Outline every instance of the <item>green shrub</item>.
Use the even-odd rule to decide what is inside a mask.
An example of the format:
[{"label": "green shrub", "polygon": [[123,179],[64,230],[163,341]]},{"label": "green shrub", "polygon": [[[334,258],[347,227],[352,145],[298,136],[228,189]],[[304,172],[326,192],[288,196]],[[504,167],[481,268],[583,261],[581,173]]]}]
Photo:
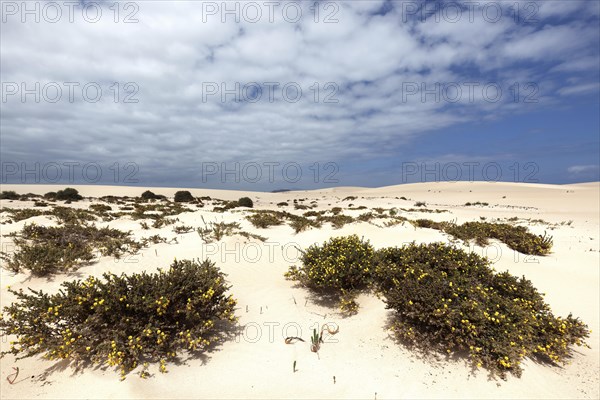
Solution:
[{"label": "green shrub", "polygon": [[108,205],[102,204],[93,204],[88,207],[92,210],[99,213],[105,213],[109,211],[112,211],[112,207]]},{"label": "green shrub", "polygon": [[183,234],[191,232],[193,229],[193,227],[191,226],[182,225],[180,226],[176,226],[173,228],[173,232],[179,234]]},{"label": "green shrub", "polygon": [[53,201],[56,200],[57,193],[55,192],[47,192],[43,197],[47,200]]},{"label": "green shrub", "polygon": [[474,222],[469,222],[459,225],[449,222],[438,222],[427,219],[419,219],[411,222],[417,227],[436,229],[440,230],[457,238],[466,242],[474,240],[477,245],[484,246],[488,244],[490,239],[496,239],[504,243],[510,248],[525,254],[538,255],[542,256],[550,253],[553,244],[553,240],[551,236],[543,235],[536,235],[530,232],[527,227],[478,221]]},{"label": "green shrub", "polygon": [[278,205],[277,206],[281,207],[290,205],[286,202],[280,202],[276,204]]},{"label": "green shrub", "polygon": [[[169,216],[174,216],[190,210],[179,203],[166,202],[166,203],[161,202],[161,203],[134,204],[135,209],[131,216],[134,220],[141,219],[162,219]],[[130,207],[122,207],[121,210],[130,210]]]},{"label": "green shrub", "polygon": [[21,232],[10,234],[17,249],[11,254],[4,252],[0,252],[0,258],[5,261],[8,269],[16,273],[27,269],[35,276],[46,276],[75,269],[93,260],[95,250],[104,256],[111,256],[117,258],[126,253],[133,253],[140,249],[140,244],[130,238],[130,233],[108,228],[99,228],[82,224],[68,224],[56,227],[47,227],[34,224],[29,224],[24,226]]},{"label": "green shrub", "polygon": [[88,221],[95,221],[96,217],[94,213],[84,209],[79,209],[67,207],[54,207],[52,211],[45,213],[48,215],[53,215],[56,219],[59,224],[82,224]]},{"label": "green shrub", "polygon": [[243,207],[253,208],[253,201],[248,197],[243,197],[238,200],[238,206]]},{"label": "green shrub", "polygon": [[375,280],[377,288],[384,295],[387,308],[394,310],[396,319],[392,326],[399,338],[408,344],[426,351],[440,351],[448,353],[467,351],[473,366],[482,366],[502,375],[509,371],[517,375],[521,373],[520,363],[527,356],[533,356],[543,361],[564,362],[572,353],[571,346],[585,344],[581,341],[590,334],[585,324],[570,315],[566,318],[555,317],[541,295],[527,279],[513,277],[507,272],[497,274],[489,267],[489,261],[477,255],[441,243],[413,245],[378,250]]},{"label": "green shrub", "polygon": [[213,212],[224,212],[237,207],[240,205],[237,201],[220,201],[221,206],[215,207],[213,208]]},{"label": "green shrub", "polygon": [[466,241],[475,239],[478,245],[488,245],[488,238],[500,240],[510,248],[525,254],[538,255],[542,256],[550,253],[553,243],[552,237],[532,234],[527,227],[521,226],[515,226],[508,224],[500,224],[485,222],[468,222],[461,225],[448,225],[444,231],[459,239]]},{"label": "green shrub", "polygon": [[191,202],[195,200],[191,193],[188,191],[178,191],[175,193],[174,200],[176,202]]},{"label": "green shrub", "polygon": [[113,366],[120,369],[122,378],[129,372],[147,361],[160,363],[160,372],[166,372],[166,360],[176,360],[180,351],[204,351],[211,342],[222,337],[216,324],[221,320],[235,321],[234,312],[235,300],[225,292],[230,288],[225,284],[224,276],[209,259],[203,262],[184,260],[173,262],[167,272],[124,275],[104,274],[102,280],[91,277],[84,281],[65,282],[57,294],[48,294],[38,291],[27,292],[10,290],[17,297],[17,301],[4,309],[5,314],[0,323],[0,332],[4,335],[16,335],[17,339],[4,354],[11,353],[21,358],[42,354],[46,358],[52,360],[64,359],[75,362],[90,362],[105,366]]},{"label": "green shrub", "polygon": [[289,226],[293,228],[296,234],[297,233],[301,232],[311,227],[318,228],[322,227],[322,223],[320,219],[313,219],[307,218],[303,216],[299,216],[292,214],[288,213],[286,215],[289,221]]},{"label": "green shrub", "polygon": [[353,217],[337,213],[339,214],[335,214],[332,216],[323,216],[319,217],[319,220],[323,222],[327,222],[331,223],[332,227],[335,229],[340,229],[346,224],[348,224],[354,222],[354,218]]},{"label": "green shrub", "polygon": [[79,194],[77,190],[73,188],[66,188],[62,190],[60,190],[56,193],[55,200],[73,201],[77,201],[83,199],[83,197]]},{"label": "green shrub", "polygon": [[222,221],[218,223],[216,222],[210,222],[207,224],[202,216],[204,224],[204,228],[197,228],[197,232],[202,239],[206,243],[210,243],[214,241],[219,241],[226,236],[231,236],[234,234],[234,230],[240,230],[240,225],[236,222],[226,223]]},{"label": "green shrub", "polygon": [[284,214],[279,212],[272,211],[268,211],[264,212],[258,212],[245,217],[254,227],[266,229],[270,226],[274,226],[283,224],[284,220]]},{"label": "green shrub", "polygon": [[363,290],[370,286],[372,282],[373,270],[374,250],[370,243],[354,235],[349,236],[332,238],[321,245],[313,245],[303,252],[300,259],[302,263],[301,267],[292,266],[285,275],[287,279],[297,281],[302,285],[314,290],[332,290],[341,297],[340,305],[343,311],[355,312],[357,307],[354,298],[358,291]]},{"label": "green shrub", "polygon": [[167,198],[163,195],[158,195],[149,190],[147,190],[143,192],[140,197],[145,200],[157,200],[163,199]]},{"label": "green shrub", "polygon": [[17,200],[21,197],[14,191],[2,191],[0,194],[0,199],[11,200]]}]

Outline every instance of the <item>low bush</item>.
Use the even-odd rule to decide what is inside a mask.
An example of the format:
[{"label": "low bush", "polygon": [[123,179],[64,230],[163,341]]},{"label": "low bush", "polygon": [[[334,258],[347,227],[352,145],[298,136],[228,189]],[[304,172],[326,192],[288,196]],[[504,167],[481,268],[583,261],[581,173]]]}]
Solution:
[{"label": "low bush", "polygon": [[56,227],[47,227],[34,224],[28,224],[20,231],[7,236],[11,236],[16,247],[12,253],[0,252],[0,258],[5,261],[8,269],[16,273],[26,270],[30,271],[34,276],[46,276],[75,269],[93,260],[96,252],[104,256],[120,257],[126,253],[134,253],[142,246],[130,238],[130,233],[108,228],[99,228],[82,224],[68,224]]},{"label": "low bush", "polygon": [[11,220],[15,222],[46,214],[46,212],[41,210],[28,208],[19,209],[15,208],[1,208],[0,212],[9,214]]},{"label": "low bush", "polygon": [[248,197],[242,197],[237,201],[238,205],[238,206],[243,207],[253,208],[253,201]]},{"label": "low bush", "polygon": [[143,192],[140,197],[144,200],[160,200],[165,199],[167,198],[163,195],[158,195],[149,190],[147,190]]},{"label": "low bush", "polygon": [[527,227],[500,223],[480,222],[481,221],[469,222],[459,225],[449,222],[438,222],[427,219],[419,219],[412,222],[414,226],[425,228],[437,229],[449,234],[458,239],[467,242],[473,239],[477,245],[482,246],[489,244],[489,239],[496,239],[504,243],[510,248],[525,254],[538,255],[542,256],[550,253],[553,244],[553,240],[551,236],[543,235],[536,235],[530,232]]},{"label": "low bush", "polygon": [[178,191],[175,193],[174,200],[176,202],[191,202],[195,200],[195,199],[189,191]]},{"label": "low bush", "polygon": [[354,218],[353,217],[337,213],[339,214],[335,214],[332,216],[323,216],[319,217],[319,220],[323,222],[327,222],[331,223],[332,227],[335,229],[340,229],[346,224],[352,223],[354,222]]},{"label": "low bush", "polygon": [[521,226],[515,226],[508,224],[501,224],[485,222],[467,222],[461,225],[449,225],[444,231],[457,238],[465,241],[474,240],[480,245],[487,245],[489,238],[500,240],[510,248],[525,254],[537,255],[542,256],[550,253],[553,243],[552,237],[544,235],[536,235],[530,232],[527,227]]},{"label": "low bush", "polygon": [[59,190],[56,194],[55,198],[56,200],[67,201],[78,201],[84,198],[79,194],[77,190],[73,188],[66,188],[62,190]]},{"label": "low bush", "polygon": [[290,221],[289,226],[293,228],[296,234],[297,233],[301,232],[311,227],[320,228],[323,222],[319,219],[310,219],[303,216],[299,216],[292,214],[288,214],[287,216]]},{"label": "low bush", "polygon": [[98,213],[105,213],[111,211],[112,211],[112,207],[108,205],[104,204],[93,204],[89,206],[89,209]]},{"label": "low bush", "polygon": [[358,307],[354,300],[358,291],[365,289],[371,285],[373,274],[373,263],[375,252],[371,244],[355,235],[344,237],[335,237],[320,245],[315,244],[303,251],[300,259],[302,263],[300,267],[292,266],[285,275],[287,279],[296,281],[308,288],[316,290],[333,290],[340,298],[340,305],[343,311],[353,313]]},{"label": "low bush", "polygon": [[176,226],[173,228],[173,232],[179,234],[183,234],[191,232],[193,229],[193,227],[192,226],[180,225],[181,226]]},{"label": "low bush", "polygon": [[202,239],[205,243],[210,243],[214,241],[219,241],[226,236],[232,236],[235,232],[241,228],[238,222],[225,223],[224,221],[218,222],[210,222],[207,224],[202,216],[204,228],[197,228],[197,233]]},{"label": "low bush", "polygon": [[[58,293],[52,294],[31,290],[27,292],[10,290],[17,298],[16,302],[4,308],[4,315],[0,323],[0,332],[4,335],[16,335],[17,339],[3,355],[10,353],[22,358],[43,354],[46,359],[55,360],[65,359],[77,363],[88,362],[120,369],[122,379],[133,369],[148,362],[160,363],[160,372],[166,372],[166,362],[176,360],[179,352],[205,351],[212,341],[223,338],[222,321],[235,321],[234,310],[236,301],[226,293],[229,289],[225,282],[225,277],[214,264],[208,260],[202,262],[183,260],[173,262],[167,272],[124,275],[104,274],[102,280],[91,277],[84,281],[65,282]],[[147,374],[143,368],[140,375]]]},{"label": "low bush", "polygon": [[424,351],[439,351],[447,353],[467,351],[474,367],[482,366],[502,376],[507,372],[521,375],[520,364],[525,357],[532,356],[540,360],[550,362],[563,362],[572,355],[572,345],[582,345],[589,332],[586,325],[571,315],[565,318],[555,317],[541,295],[527,279],[511,276],[508,272],[496,273],[489,267],[489,261],[477,255],[440,243],[418,245],[414,243],[400,248],[387,248],[378,251],[375,277],[376,287],[384,295],[387,308],[396,312],[393,328],[401,340]]},{"label": "low bush", "polygon": [[221,206],[218,206],[213,208],[213,212],[224,212],[238,207],[239,203],[236,201],[221,201],[217,204],[221,204]]},{"label": "low bush", "polygon": [[17,200],[21,197],[14,191],[2,191],[0,194],[0,199],[7,200]]},{"label": "low bush", "polygon": [[271,226],[275,226],[280,225],[284,223],[284,214],[279,212],[258,212],[245,217],[254,227],[263,229],[267,228]]},{"label": "low bush", "polygon": [[281,207],[290,205],[286,202],[280,202],[276,204],[278,205],[277,206]]}]

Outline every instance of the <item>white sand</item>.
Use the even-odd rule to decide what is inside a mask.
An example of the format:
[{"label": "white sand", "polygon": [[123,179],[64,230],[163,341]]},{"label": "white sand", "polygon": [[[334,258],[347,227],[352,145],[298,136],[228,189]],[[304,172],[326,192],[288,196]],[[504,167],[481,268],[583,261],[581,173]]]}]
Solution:
[{"label": "white sand", "polygon": [[[67,365],[33,358],[16,361],[10,355],[0,360],[0,398],[299,398],[304,399],[327,398],[600,398],[599,326],[600,314],[599,184],[555,185],[474,182],[413,184],[372,189],[345,188],[283,193],[268,193],[191,189],[192,194],[231,200],[247,195],[255,200],[255,208],[277,208],[276,203],[290,199],[290,206],[283,208],[294,213],[292,199],[306,198],[305,205],[316,199],[320,210],[349,204],[388,208],[392,207],[413,208],[416,201],[425,201],[430,209],[443,209],[451,212],[435,214],[418,213],[402,214],[412,218],[464,221],[513,217],[541,219],[558,226],[535,223],[528,224],[534,233],[549,232],[554,238],[553,253],[545,257],[526,257],[497,242],[487,248],[487,255],[494,260],[496,271],[508,270],[516,276],[525,275],[543,293],[556,314],[565,316],[570,312],[584,320],[594,332],[588,342],[592,349],[580,347],[571,363],[563,368],[541,365],[527,359],[522,378],[510,376],[505,380],[489,379],[485,369],[472,374],[464,360],[424,360],[393,341],[384,327],[389,314],[380,298],[364,295],[359,298],[360,309],[356,317],[342,318],[335,308],[317,305],[309,292],[284,279],[283,274],[294,261],[293,244],[303,247],[337,236],[355,233],[369,239],[377,247],[396,245],[415,240],[419,242],[448,241],[436,230],[416,229],[408,224],[385,228],[366,223],[354,223],[335,231],[329,224],[297,234],[287,225],[256,230],[239,212],[211,213],[209,207],[179,215],[180,224],[202,226],[201,215],[208,221],[239,221],[244,230],[268,237],[268,245],[254,241],[245,244],[240,237],[227,237],[217,245],[204,245],[196,232],[176,236],[170,226],[160,229],[141,230],[139,223],[126,218],[102,224],[133,232],[137,238],[157,233],[168,238],[177,236],[180,244],[158,244],[120,262],[106,258],[69,276],[59,275],[50,280],[29,277],[25,274],[14,275],[2,268],[1,306],[9,304],[13,299],[5,287],[43,289],[50,292],[56,291],[62,281],[105,273],[152,271],[169,265],[173,258],[210,257],[226,273],[239,306],[237,311],[244,334],[221,345],[203,359],[187,359],[180,365],[168,365],[169,372],[143,380],[133,373],[121,383],[116,372],[90,369],[76,373]],[[283,337],[289,335],[303,336],[308,342],[313,326],[334,321],[341,331],[322,346],[319,360],[307,343],[284,345]],[[75,186],[83,196],[121,195],[138,196],[145,188],[99,186]],[[38,185],[2,185],[1,189],[44,194],[65,187]],[[2,235],[20,229],[26,221],[1,225]],[[10,385],[5,381],[14,366],[19,366],[21,373],[15,384]],[[149,188],[156,193],[172,196],[177,189]],[[464,207],[464,202],[488,202],[489,206]],[[1,207],[18,207],[20,202],[1,201]],[[0,347],[6,351],[10,339],[3,336]],[[27,221],[50,222],[49,218],[37,217]],[[88,207],[87,199],[72,206]],[[292,372],[292,361],[297,360],[297,373]],[[356,216],[367,210],[344,212]],[[346,196],[358,196],[356,200],[342,201]],[[485,249],[474,247],[474,251],[485,254]],[[288,257],[282,256],[282,248],[289,250]]]}]

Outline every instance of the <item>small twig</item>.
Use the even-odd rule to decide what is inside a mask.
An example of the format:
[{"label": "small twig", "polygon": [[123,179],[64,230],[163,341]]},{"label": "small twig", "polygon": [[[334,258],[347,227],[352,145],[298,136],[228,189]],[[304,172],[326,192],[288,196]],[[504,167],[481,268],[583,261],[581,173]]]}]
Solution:
[{"label": "small twig", "polygon": [[[9,383],[9,384],[13,385],[16,380],[19,374],[19,367],[13,367],[13,369],[15,372],[7,376],[7,378],[6,378]],[[11,376],[14,375],[14,376],[11,380]]]},{"label": "small twig", "polygon": [[305,342],[302,338],[298,337],[289,337],[285,338],[285,343],[288,344],[293,344],[292,342],[295,340]]}]

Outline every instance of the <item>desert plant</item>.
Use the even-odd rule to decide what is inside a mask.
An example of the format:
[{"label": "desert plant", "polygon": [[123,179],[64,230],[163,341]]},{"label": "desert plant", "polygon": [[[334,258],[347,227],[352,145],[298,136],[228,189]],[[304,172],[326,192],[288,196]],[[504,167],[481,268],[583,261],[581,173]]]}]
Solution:
[{"label": "desert plant", "polygon": [[191,232],[193,229],[193,227],[191,226],[182,225],[180,226],[176,226],[173,228],[173,232],[179,234],[183,234]]},{"label": "desert plant", "polygon": [[99,213],[105,213],[109,211],[112,211],[112,207],[108,205],[102,204],[93,204],[88,207],[92,210]]},{"label": "desert plant", "polygon": [[204,228],[197,228],[197,232],[204,242],[209,243],[215,241],[219,241],[226,236],[230,236],[234,234],[234,230],[240,229],[239,223],[235,222],[230,223],[226,223],[222,221],[218,223],[216,221],[214,222],[206,223],[202,216],[202,220],[204,224]]},{"label": "desert plant", "polygon": [[167,198],[163,195],[158,195],[149,190],[147,190],[143,192],[140,197],[145,200],[158,200],[165,199]]},{"label": "desert plant", "polygon": [[227,292],[229,288],[225,282],[225,277],[211,261],[175,260],[167,271],[151,274],[146,273],[126,275],[103,274],[103,280],[91,277],[84,281],[77,280],[63,283],[60,290],[54,294],[31,290],[27,292],[10,290],[18,301],[4,308],[3,317],[0,321],[0,332],[4,335],[16,335],[17,339],[3,355],[11,353],[21,358],[42,354],[44,358],[52,360],[68,360],[76,363],[89,362],[120,369],[122,377],[146,361],[160,363],[160,372],[166,372],[166,360],[175,360],[181,351],[205,351],[212,341],[224,337],[217,324],[220,320],[235,321],[234,310],[236,302]]},{"label": "desert plant", "polygon": [[29,224],[24,226],[22,230],[9,235],[13,240],[16,250],[10,254],[1,251],[0,256],[6,263],[8,269],[16,273],[26,269],[36,276],[46,276],[75,269],[94,259],[94,251],[98,251],[102,255],[118,258],[127,253],[134,253],[142,246],[130,238],[130,233],[108,228],[98,228],[92,225],[78,224],[68,224],[56,227],[47,227],[34,224]]},{"label": "desert plant", "polygon": [[291,266],[285,275],[287,279],[298,281],[302,285],[314,290],[332,290],[337,297],[342,299],[347,303],[361,290],[367,289],[372,283],[373,272],[374,250],[371,244],[355,235],[332,238],[321,245],[316,244],[303,251],[300,259],[302,263],[301,267]]},{"label": "desert plant", "polygon": [[311,337],[311,351],[316,353],[318,352],[320,348],[320,344],[323,342],[322,337],[322,331],[320,336],[317,332],[316,328],[313,328],[313,333]]},{"label": "desert plant", "polygon": [[413,244],[398,248],[387,248],[378,251],[375,278],[376,288],[384,295],[386,307],[396,312],[392,327],[401,340],[424,351],[438,351],[446,353],[467,351],[474,367],[481,366],[501,375],[509,371],[518,375],[522,372],[520,364],[525,356],[532,356],[549,362],[562,362],[571,355],[570,346],[583,344],[582,340],[589,335],[586,325],[570,315],[566,318],[555,317],[541,295],[527,279],[512,276],[507,272],[495,273],[486,259],[442,243],[424,244]]},{"label": "desert plant", "polygon": [[14,191],[2,191],[0,194],[0,199],[7,200],[17,200],[21,197]]},{"label": "desert plant", "polygon": [[175,193],[174,200],[176,202],[191,202],[195,200],[191,193],[188,191],[178,191]]},{"label": "desert plant", "polygon": [[60,190],[56,193],[55,200],[74,201],[78,201],[84,198],[79,194],[77,190],[73,188],[66,188],[62,190]]},{"label": "desert plant", "polygon": [[332,216],[321,216],[317,219],[322,222],[327,222],[331,223],[332,227],[335,229],[340,229],[346,224],[348,224],[354,222],[354,218],[353,217],[342,214],[337,213]]},{"label": "desert plant", "polygon": [[417,207],[426,207],[426,203],[421,201],[419,201],[415,203],[414,206]]},{"label": "desert plant", "polygon": [[248,197],[242,197],[237,201],[238,205],[238,206],[243,207],[253,208],[253,201]]},{"label": "desert plant", "polygon": [[285,214],[279,212],[271,211],[264,212],[258,212],[245,217],[254,227],[261,228],[267,228],[271,226],[274,226],[283,224]]},{"label": "desert plant", "polygon": [[291,214],[286,215],[290,219],[289,226],[294,229],[295,233],[301,232],[311,227],[317,228],[321,227],[322,223],[320,219],[311,219],[301,216]]}]

